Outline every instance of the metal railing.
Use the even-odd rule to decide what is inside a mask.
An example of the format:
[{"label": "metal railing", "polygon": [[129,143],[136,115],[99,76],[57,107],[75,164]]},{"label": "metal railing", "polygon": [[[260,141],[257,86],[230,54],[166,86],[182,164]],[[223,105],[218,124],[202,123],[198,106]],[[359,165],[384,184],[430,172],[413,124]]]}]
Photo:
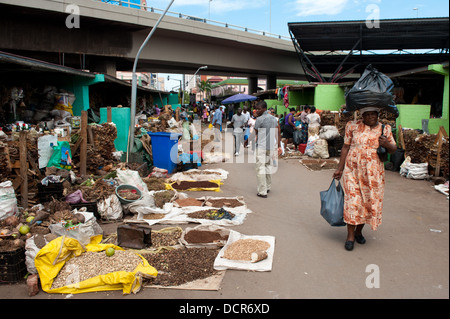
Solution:
[{"label": "metal railing", "polygon": [[[264,31],[257,30],[249,28],[236,25],[213,20],[198,17],[175,12],[169,11],[166,14],[171,16],[181,18],[217,26],[228,28],[260,35],[291,41],[290,37],[280,35]],[[132,9],[143,10],[155,13],[163,13],[164,10],[145,5],[146,4],[136,3],[126,0],[93,0],[95,1],[99,1],[107,4],[127,7]]]}]

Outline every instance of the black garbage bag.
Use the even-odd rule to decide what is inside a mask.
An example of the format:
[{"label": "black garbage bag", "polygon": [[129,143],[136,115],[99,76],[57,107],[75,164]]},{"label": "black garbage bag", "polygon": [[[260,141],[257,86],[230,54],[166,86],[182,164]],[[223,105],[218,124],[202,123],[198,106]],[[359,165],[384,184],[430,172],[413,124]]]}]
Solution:
[{"label": "black garbage bag", "polygon": [[399,114],[397,107],[395,106],[393,92],[394,85],[392,80],[387,76],[379,71],[371,65],[368,65],[361,77],[350,90],[346,94],[346,112],[352,112],[366,107],[375,106],[385,109],[385,110],[398,116]]}]

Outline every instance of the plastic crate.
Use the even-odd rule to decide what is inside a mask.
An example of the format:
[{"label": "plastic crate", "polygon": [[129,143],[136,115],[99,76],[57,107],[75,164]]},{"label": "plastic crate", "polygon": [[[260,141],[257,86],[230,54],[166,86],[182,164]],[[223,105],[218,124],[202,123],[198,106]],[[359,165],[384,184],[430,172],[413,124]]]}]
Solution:
[{"label": "plastic crate", "polygon": [[0,252],[0,284],[10,283],[14,283],[19,281],[24,280],[24,276],[27,274],[27,270],[25,262],[25,248],[20,248],[16,250],[11,252]]},{"label": "plastic crate", "polygon": [[100,219],[101,217],[99,213],[98,212],[97,202],[87,202],[89,203],[84,203],[70,204],[72,210],[75,209],[79,209],[85,207],[86,207],[87,212],[92,212],[97,219]]},{"label": "plastic crate", "polygon": [[47,202],[52,200],[52,197],[56,199],[59,199],[63,197],[63,190],[64,190],[62,182],[60,183],[49,183],[48,186],[42,185],[43,184],[38,184],[38,193],[37,195],[40,202]]}]

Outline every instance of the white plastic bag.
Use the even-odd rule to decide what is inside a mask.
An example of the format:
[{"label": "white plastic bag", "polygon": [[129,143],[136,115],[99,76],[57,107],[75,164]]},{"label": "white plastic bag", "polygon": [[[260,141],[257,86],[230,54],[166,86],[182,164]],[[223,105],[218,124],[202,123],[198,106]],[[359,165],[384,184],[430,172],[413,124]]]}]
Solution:
[{"label": "white plastic bag", "polygon": [[11,181],[7,181],[0,184],[0,220],[4,219],[11,216],[16,215],[18,212],[17,201],[13,186]]},{"label": "white plastic bag", "polygon": [[428,163],[411,163],[411,158],[408,156],[402,164],[401,167],[400,171],[400,175],[410,179],[425,179],[429,178],[428,169]]},{"label": "white plastic bag", "polygon": [[336,138],[339,138],[340,136],[339,132],[336,126],[332,125],[327,125],[320,128],[319,137],[322,139],[328,140],[332,140]]},{"label": "white plastic bag", "polygon": [[312,135],[310,136],[309,136],[306,148],[305,149],[305,155],[312,157],[313,155],[314,150],[314,146],[315,142],[319,139],[319,136],[317,135]]},{"label": "white plastic bag", "polygon": [[114,194],[113,194],[108,197],[98,202],[97,205],[98,213],[100,214],[101,218],[109,220],[117,220],[122,218],[123,214],[122,204],[121,203],[118,197]]},{"label": "white plastic bag", "polygon": [[320,158],[325,159],[329,158],[328,147],[328,142],[324,139],[319,138],[319,139],[315,141],[313,151],[313,157],[317,157]]},{"label": "white plastic bag", "polygon": [[143,196],[147,193],[148,193],[148,189],[147,186],[140,176],[138,171],[135,171],[127,169],[123,170],[120,169],[116,171],[117,173],[117,181],[118,179],[120,185],[131,185],[136,187],[141,191]]},{"label": "white plastic bag", "polygon": [[66,236],[72,238],[77,239],[81,244],[86,245],[90,243],[92,237],[103,233],[102,228],[98,224],[95,217],[92,213],[82,211],[78,211],[75,209],[72,213],[78,213],[83,214],[85,218],[85,222],[79,224],[72,227],[65,227],[65,222],[55,223],[57,224],[52,224],[48,227],[52,234],[59,236]]}]

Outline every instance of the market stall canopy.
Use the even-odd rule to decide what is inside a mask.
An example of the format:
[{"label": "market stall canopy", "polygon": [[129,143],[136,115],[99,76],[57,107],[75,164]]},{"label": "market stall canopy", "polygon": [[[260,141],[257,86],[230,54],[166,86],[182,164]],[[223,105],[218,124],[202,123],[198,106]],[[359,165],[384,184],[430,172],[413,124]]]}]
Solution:
[{"label": "market stall canopy", "polygon": [[[352,72],[362,73],[367,65],[372,64],[384,73],[400,72],[405,70],[448,61],[449,55],[449,17],[442,18],[393,19],[374,21],[344,21],[310,22],[289,23],[288,25],[293,43],[296,49],[303,67],[311,82],[328,82],[335,83]],[[329,74],[329,78],[325,80],[325,74]]]},{"label": "market stall canopy", "polygon": [[238,103],[248,101],[252,101],[257,99],[257,97],[255,96],[244,94],[236,94],[222,101],[223,104],[227,104]]},{"label": "market stall canopy", "polygon": [[47,72],[60,73],[94,79],[96,75],[85,71],[75,69],[68,67],[47,62],[6,52],[0,51],[0,74],[7,76],[7,75],[25,71],[32,72],[30,71],[39,72]]}]

